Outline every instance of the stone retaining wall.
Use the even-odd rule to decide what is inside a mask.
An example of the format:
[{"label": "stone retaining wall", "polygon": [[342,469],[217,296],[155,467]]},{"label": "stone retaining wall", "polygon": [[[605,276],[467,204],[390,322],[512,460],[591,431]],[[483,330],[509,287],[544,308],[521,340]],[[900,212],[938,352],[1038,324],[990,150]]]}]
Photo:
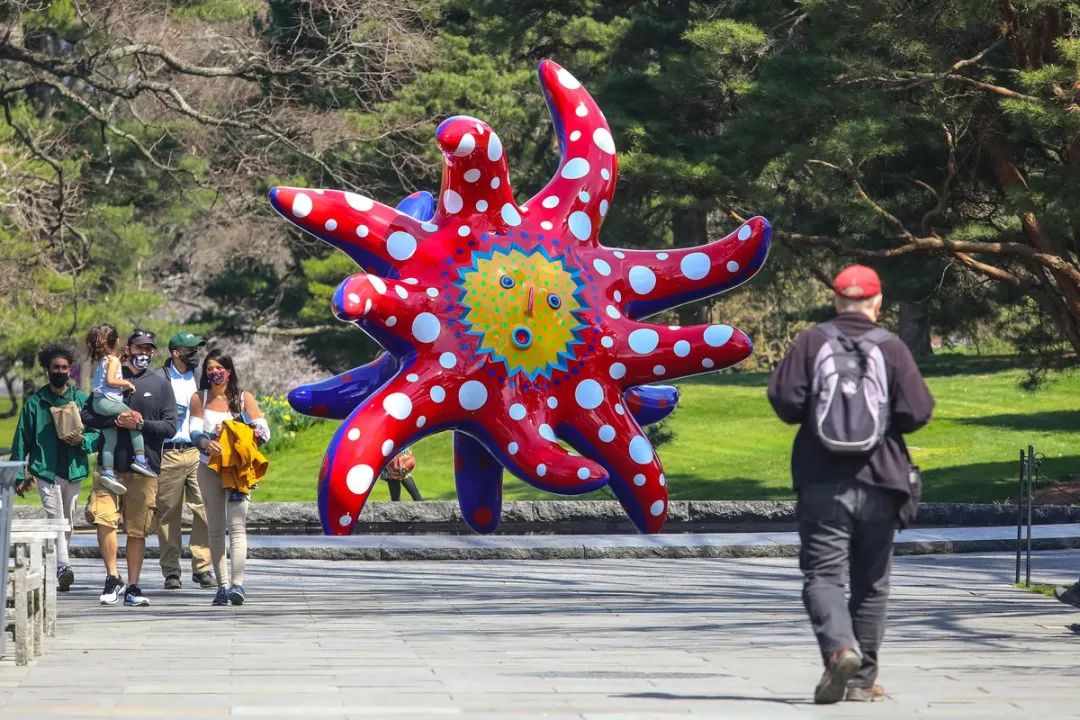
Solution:
[{"label": "stone retaining wall", "polygon": [[[637,532],[616,501],[512,501],[504,503],[499,534],[620,534]],[[664,533],[785,531],[795,529],[794,501],[671,501]],[[457,503],[453,501],[367,503],[357,530],[364,534],[466,534],[472,532],[463,521]],[[1015,505],[962,503],[922,503],[916,527],[1012,525],[1016,523],[1017,511]],[[277,534],[320,534],[321,528],[315,503],[253,503],[250,508],[248,527],[251,532]],[[1080,506],[1036,506],[1033,510],[1033,523],[1043,524],[1080,522]],[[16,517],[43,517],[41,507],[15,507]],[[76,529],[88,528],[80,510],[76,522]]]}]

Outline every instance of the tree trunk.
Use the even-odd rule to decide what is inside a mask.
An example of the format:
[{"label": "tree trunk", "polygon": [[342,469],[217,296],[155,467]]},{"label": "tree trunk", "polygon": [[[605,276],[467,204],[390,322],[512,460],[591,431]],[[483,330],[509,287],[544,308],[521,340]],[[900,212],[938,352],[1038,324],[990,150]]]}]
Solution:
[{"label": "tree trunk", "polygon": [[900,301],[899,306],[899,337],[905,344],[916,358],[929,357],[932,353],[931,340],[928,314],[922,305],[908,301]]},{"label": "tree trunk", "polygon": [[[672,219],[673,246],[681,248],[702,245],[708,242],[707,225],[707,213],[700,208],[692,207],[690,208],[680,208],[673,211]],[[709,321],[708,316],[710,308],[710,303],[692,303],[680,307],[675,310],[680,325],[690,325]]]}]

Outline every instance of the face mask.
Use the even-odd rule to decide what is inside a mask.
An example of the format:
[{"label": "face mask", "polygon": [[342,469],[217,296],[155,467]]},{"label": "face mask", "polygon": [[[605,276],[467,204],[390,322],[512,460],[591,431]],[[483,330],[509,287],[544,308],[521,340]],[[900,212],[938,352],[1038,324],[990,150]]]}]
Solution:
[{"label": "face mask", "polygon": [[134,368],[141,371],[147,369],[150,364],[151,356],[147,354],[140,354],[132,356],[132,364]]},{"label": "face mask", "polygon": [[186,366],[190,369],[194,368],[198,365],[199,357],[197,352],[192,352],[192,353],[181,355],[181,359]]},{"label": "face mask", "polygon": [[221,385],[227,381],[229,374],[227,370],[216,370],[212,371],[207,371],[207,379],[214,385]]},{"label": "face mask", "polygon": [[62,388],[66,386],[69,380],[69,373],[51,372],[48,375],[50,385],[55,388]]}]

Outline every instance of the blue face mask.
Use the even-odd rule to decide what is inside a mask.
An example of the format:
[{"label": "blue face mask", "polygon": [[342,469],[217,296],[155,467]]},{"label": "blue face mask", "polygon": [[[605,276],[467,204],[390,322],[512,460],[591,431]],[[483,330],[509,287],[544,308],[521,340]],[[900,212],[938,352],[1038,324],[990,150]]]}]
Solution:
[{"label": "blue face mask", "polygon": [[147,354],[140,354],[132,356],[132,366],[136,369],[141,371],[147,369],[150,364],[151,356]]}]

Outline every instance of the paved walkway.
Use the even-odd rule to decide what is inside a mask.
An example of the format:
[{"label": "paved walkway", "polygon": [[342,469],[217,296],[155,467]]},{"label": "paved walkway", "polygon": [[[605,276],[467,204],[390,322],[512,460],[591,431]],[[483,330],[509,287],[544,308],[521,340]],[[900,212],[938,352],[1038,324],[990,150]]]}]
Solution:
[{"label": "paved walkway", "polygon": [[[79,560],[76,589],[62,599],[59,632],[41,659],[27,669],[0,663],[0,717],[17,719],[86,718],[397,718],[689,718],[876,718],[949,717],[986,718],[1080,717],[1080,637],[1069,629],[1080,613],[1048,598],[1012,588],[1013,557],[1005,554],[906,556],[895,561],[893,600],[881,680],[892,696],[883,704],[816,707],[807,700],[821,670],[799,599],[799,575],[792,559],[672,559],[377,563],[309,561],[252,561],[249,566],[250,604],[240,608],[211,608],[209,591],[189,588],[168,594],[161,589],[155,562],[147,568],[149,608],[99,607],[96,603],[102,573],[96,561]],[[1034,578],[1039,582],[1070,581],[1080,568],[1080,550],[1036,553]]]}]

